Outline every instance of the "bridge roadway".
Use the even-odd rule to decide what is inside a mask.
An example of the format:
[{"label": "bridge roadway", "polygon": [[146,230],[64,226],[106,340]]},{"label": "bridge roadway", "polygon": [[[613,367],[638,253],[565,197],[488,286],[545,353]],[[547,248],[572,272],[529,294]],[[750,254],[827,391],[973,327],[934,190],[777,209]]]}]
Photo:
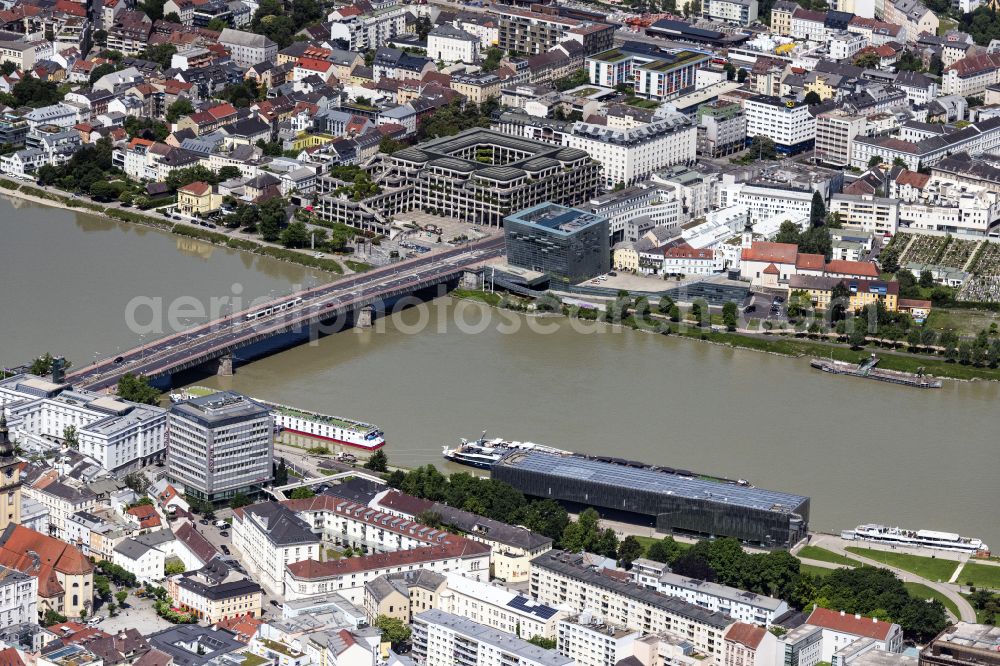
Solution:
[{"label": "bridge roadway", "polygon": [[[307,290],[294,293],[148,343],[119,355],[81,368],[67,375],[67,381],[79,387],[95,390],[112,388],[125,373],[141,374],[153,379],[198,366],[229,355],[239,349],[285,333],[308,331],[309,326],[323,321],[346,320],[352,312],[384,300],[402,296],[461,277],[464,272],[502,254],[505,243],[501,235],[483,241],[401,262]],[[295,307],[250,321],[246,316],[289,301],[301,297],[303,302]]]}]

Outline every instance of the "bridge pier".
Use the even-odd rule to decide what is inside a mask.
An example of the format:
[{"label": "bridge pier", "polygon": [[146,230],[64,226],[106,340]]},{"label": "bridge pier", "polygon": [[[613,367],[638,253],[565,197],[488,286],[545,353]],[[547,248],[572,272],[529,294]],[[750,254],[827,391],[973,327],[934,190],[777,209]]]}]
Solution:
[{"label": "bridge pier", "polygon": [[368,328],[372,326],[374,317],[375,309],[373,305],[368,305],[357,311],[357,312],[355,325],[360,328]]},{"label": "bridge pier", "polygon": [[468,289],[478,289],[483,285],[481,271],[477,270],[467,270],[463,272],[461,279],[461,287]]},{"label": "bridge pier", "polygon": [[228,354],[217,359],[217,363],[216,374],[219,376],[234,376],[234,371],[233,358],[232,354]]}]

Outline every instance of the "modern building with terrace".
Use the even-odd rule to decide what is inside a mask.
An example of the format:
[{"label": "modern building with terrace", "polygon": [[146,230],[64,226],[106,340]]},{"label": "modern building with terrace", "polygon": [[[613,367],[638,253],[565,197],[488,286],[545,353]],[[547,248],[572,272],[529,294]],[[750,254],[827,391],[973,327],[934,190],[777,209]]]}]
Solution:
[{"label": "modern building with terrace", "polygon": [[386,155],[372,169],[372,178],[383,190],[378,194],[358,201],[335,191],[344,184],[330,177],[320,178],[317,189],[321,194],[316,204],[316,212],[322,219],[380,233],[387,233],[391,217],[408,211],[419,210],[499,228],[507,214],[545,202],[573,205],[586,201],[598,191],[601,167],[583,150],[546,144],[477,127],[449,137],[436,139]]}]

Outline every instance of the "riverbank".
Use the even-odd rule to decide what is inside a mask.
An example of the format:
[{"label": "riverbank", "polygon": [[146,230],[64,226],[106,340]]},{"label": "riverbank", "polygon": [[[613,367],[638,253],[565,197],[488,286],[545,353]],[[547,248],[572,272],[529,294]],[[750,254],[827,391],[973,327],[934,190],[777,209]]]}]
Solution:
[{"label": "riverbank", "polygon": [[[346,273],[343,265],[333,259],[321,258],[294,250],[246,239],[236,238],[181,222],[168,220],[159,215],[135,210],[123,210],[116,205],[104,205],[60,194],[31,185],[0,178],[0,194],[42,205],[100,216],[116,221],[148,226],[180,236],[198,239],[211,244],[238,250],[340,275]],[[368,269],[368,265],[347,259],[348,272],[360,272]]]},{"label": "riverbank", "polygon": [[[648,321],[639,321],[631,314],[612,324],[624,326],[636,330],[676,336],[742,349],[798,358],[812,356],[853,363],[858,363],[870,357],[873,349],[877,349],[880,358],[879,367],[886,369],[963,381],[983,380],[1000,382],[1000,368],[980,367],[953,362],[938,357],[876,347],[855,349],[849,345],[810,337],[809,333],[771,331],[763,333],[754,333],[747,330],[724,331],[712,326],[701,327],[684,321],[672,322],[665,317],[653,314]],[[523,312],[528,308],[518,299],[507,301],[501,294],[472,290],[455,290],[452,297],[479,302],[493,307]],[[573,308],[562,305],[562,315],[591,320],[601,319],[602,311]]]}]

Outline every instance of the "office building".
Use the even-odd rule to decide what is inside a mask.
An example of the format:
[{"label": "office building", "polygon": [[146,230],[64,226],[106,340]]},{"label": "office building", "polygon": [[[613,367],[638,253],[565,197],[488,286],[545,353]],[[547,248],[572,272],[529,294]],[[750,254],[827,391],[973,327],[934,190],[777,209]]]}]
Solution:
[{"label": "office building", "polygon": [[491,467],[491,477],[509,483],[527,495],[605,508],[646,523],[654,518],[658,531],[717,536],[732,536],[745,542],[773,548],[789,548],[804,537],[808,528],[809,497],[698,477],[686,470],[648,466],[640,467],[596,460],[580,456],[562,456],[533,451],[509,454]]},{"label": "office building", "polygon": [[784,154],[797,154],[813,147],[816,133],[816,122],[805,102],[764,95],[757,95],[746,100],[744,106],[747,122],[747,137],[748,141],[757,136],[765,136],[773,141],[777,152]]},{"label": "office building", "polygon": [[572,206],[586,201],[597,192],[601,166],[584,151],[511,136],[477,127],[452,136],[432,140],[380,157],[382,192],[357,202],[335,192],[343,183],[328,177],[320,177],[317,188],[321,193],[314,210],[322,219],[388,234],[391,216],[416,209],[499,228],[507,214],[546,202]]},{"label": "office building", "polygon": [[785,666],[815,666],[822,661],[823,647],[823,628],[808,624],[804,624],[791,630],[780,638],[777,648],[778,657]]},{"label": "office building", "polygon": [[705,0],[702,11],[704,18],[738,24],[742,26],[747,26],[756,21],[758,16],[758,0]]},{"label": "office building", "polygon": [[511,265],[545,273],[566,281],[577,282],[606,273],[610,268],[609,224],[607,219],[584,211],[554,204],[546,203],[518,212],[505,218],[504,229],[508,261]]},{"label": "office building", "polygon": [[816,118],[814,159],[819,163],[835,167],[844,168],[850,166],[854,139],[859,136],[865,134],[867,119],[861,115],[852,115],[840,109],[819,113]]},{"label": "office building", "polygon": [[694,88],[696,81],[696,72],[709,62],[710,57],[702,53],[691,51],[681,51],[671,54],[663,54],[656,59],[634,65],[634,88],[636,96],[656,100],[662,100],[674,98]]},{"label": "office building", "polygon": [[183,484],[187,494],[208,502],[228,501],[237,494],[256,495],[262,486],[272,480],[273,438],[273,420],[269,409],[235,392],[220,392],[210,395],[191,399],[174,405],[169,414],[170,441],[167,456],[167,473],[172,482]]},{"label": "office building", "polygon": [[429,610],[414,616],[412,627],[413,661],[419,666],[573,666],[574,661],[554,650],[544,649],[514,635],[491,628],[462,617],[438,610]]}]

